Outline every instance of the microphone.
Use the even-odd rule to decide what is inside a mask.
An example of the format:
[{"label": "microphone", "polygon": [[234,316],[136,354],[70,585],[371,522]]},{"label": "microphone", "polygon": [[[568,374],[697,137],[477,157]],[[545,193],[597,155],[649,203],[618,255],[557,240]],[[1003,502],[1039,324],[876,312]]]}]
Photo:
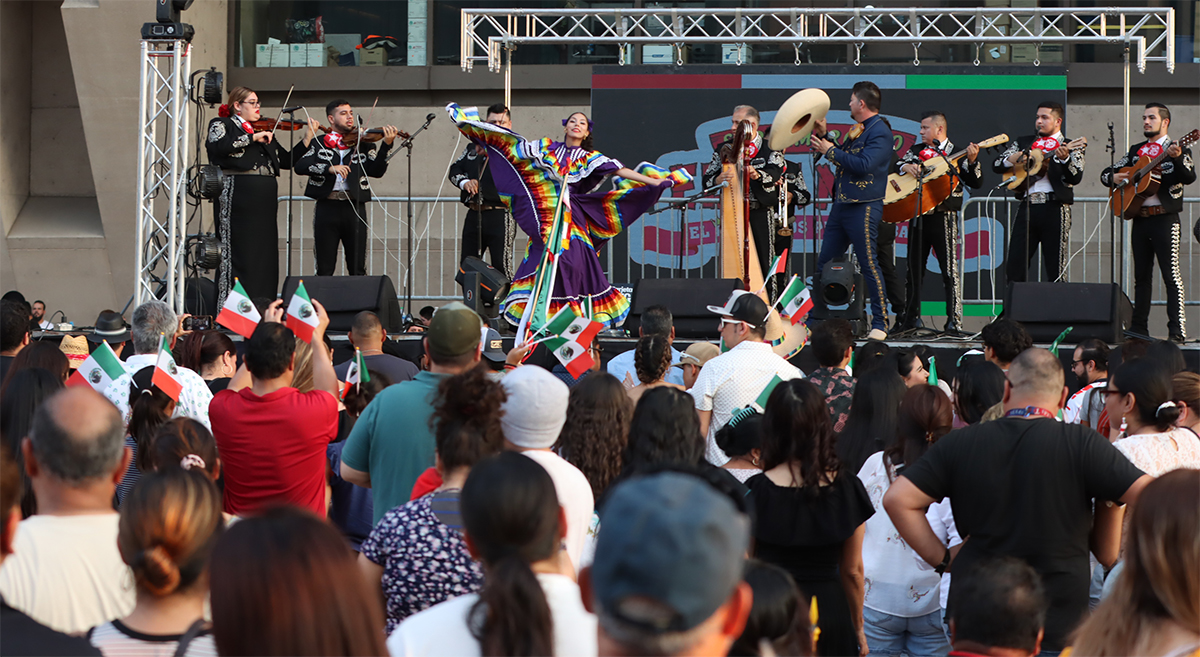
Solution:
[{"label": "microphone", "polygon": [[427,124],[431,122],[436,118],[436,114],[434,113],[428,113],[426,117],[426,122]]},{"label": "microphone", "polygon": [[1016,177],[1014,176],[1010,176],[1002,181],[993,188],[998,189],[1009,184],[1014,181],[1015,181]]},{"label": "microphone", "polygon": [[294,106],[290,107],[282,108],[281,113],[286,113],[290,114],[303,108],[303,106]]}]

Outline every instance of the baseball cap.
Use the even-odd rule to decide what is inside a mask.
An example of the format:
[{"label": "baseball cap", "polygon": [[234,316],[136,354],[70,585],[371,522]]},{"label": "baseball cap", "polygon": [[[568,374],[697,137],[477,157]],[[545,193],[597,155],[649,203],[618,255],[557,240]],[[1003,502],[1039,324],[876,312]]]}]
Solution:
[{"label": "baseball cap", "polygon": [[719,315],[743,322],[754,328],[764,328],[768,317],[769,311],[766,303],[756,295],[744,290],[734,290],[732,294],[724,306],[707,306],[708,310]]},{"label": "baseball cap", "polygon": [[683,632],[699,626],[727,601],[741,580],[750,529],[750,518],[738,512],[732,500],[696,476],[675,472],[665,472],[628,480],[615,488],[600,512],[601,524],[592,571],[593,592],[602,614],[652,632]]},{"label": "baseball cap", "polygon": [[436,311],[429,325],[426,335],[431,356],[435,358],[454,358],[471,352],[480,347],[482,321],[477,313],[462,303],[456,301],[443,306]]},{"label": "baseball cap", "polygon": [[502,339],[498,331],[493,328],[488,327],[482,330],[482,356],[488,360],[493,362],[504,363],[507,355],[503,349],[503,344]]},{"label": "baseball cap", "polygon": [[682,353],[678,362],[673,364],[672,367],[682,368],[686,364],[691,364],[701,368],[710,360],[720,354],[720,349],[717,345],[706,342],[697,342],[688,346],[686,350]]},{"label": "baseball cap", "polygon": [[505,438],[514,445],[528,449],[543,449],[551,447],[557,440],[565,423],[569,397],[569,389],[565,383],[543,368],[535,365],[525,365],[510,371],[500,381],[508,397],[502,406],[501,427]]}]

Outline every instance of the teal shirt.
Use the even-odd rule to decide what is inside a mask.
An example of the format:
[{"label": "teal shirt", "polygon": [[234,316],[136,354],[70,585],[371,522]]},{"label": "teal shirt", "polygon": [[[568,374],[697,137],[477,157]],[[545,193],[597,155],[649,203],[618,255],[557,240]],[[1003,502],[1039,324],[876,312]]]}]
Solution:
[{"label": "teal shirt", "polygon": [[414,379],[387,387],[374,398],[357,420],[345,444],[341,460],[349,467],[370,474],[373,503],[373,523],[377,524],[388,511],[409,501],[413,486],[420,475],[435,464],[435,436],[429,425],[439,384],[451,375],[421,371]]}]

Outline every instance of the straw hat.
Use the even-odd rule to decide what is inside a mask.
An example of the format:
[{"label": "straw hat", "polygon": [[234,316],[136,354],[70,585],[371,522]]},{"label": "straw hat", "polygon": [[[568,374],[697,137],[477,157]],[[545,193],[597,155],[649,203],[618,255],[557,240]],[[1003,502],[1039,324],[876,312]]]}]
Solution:
[{"label": "straw hat", "polygon": [[772,122],[769,138],[769,147],[775,151],[781,151],[807,138],[813,129],[813,124],[824,119],[830,107],[831,102],[829,96],[823,90],[810,88],[798,92],[790,97],[778,110]]},{"label": "straw hat", "polygon": [[89,356],[88,340],[82,335],[78,336],[64,335],[59,345],[60,350],[67,356],[69,363],[70,369],[77,369]]}]

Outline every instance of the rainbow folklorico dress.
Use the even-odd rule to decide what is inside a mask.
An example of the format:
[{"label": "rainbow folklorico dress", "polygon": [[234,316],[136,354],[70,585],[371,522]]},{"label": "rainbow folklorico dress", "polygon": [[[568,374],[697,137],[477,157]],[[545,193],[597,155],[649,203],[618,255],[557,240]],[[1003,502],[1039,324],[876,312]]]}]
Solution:
[{"label": "rainbow folklorico dress", "polygon": [[[480,121],[476,108],[462,108],[452,103],[446,109],[461,132],[476,143],[487,147],[489,168],[500,197],[510,209],[517,224],[531,238],[524,259],[516,271],[508,296],[501,304],[501,313],[523,333],[525,327],[539,328],[565,305],[576,314],[614,327],[623,323],[629,311],[629,300],[608,281],[596,251],[654,205],[668,188],[691,181],[691,175],[682,170],[669,171],[644,162],[634,170],[643,175],[663,181],[654,187],[618,177],[611,191],[596,191],[606,179],[624,166],[618,161],[598,153],[547,139],[528,140],[509,130]],[[536,300],[526,313],[531,296]]]}]

